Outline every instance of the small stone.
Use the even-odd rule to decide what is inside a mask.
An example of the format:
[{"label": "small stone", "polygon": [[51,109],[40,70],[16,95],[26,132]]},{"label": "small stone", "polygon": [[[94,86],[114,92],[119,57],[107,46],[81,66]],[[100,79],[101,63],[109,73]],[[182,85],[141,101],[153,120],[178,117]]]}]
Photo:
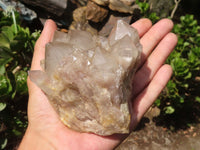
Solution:
[{"label": "small stone", "polygon": [[172,143],[170,139],[166,137],[165,138],[165,145],[167,145],[167,146],[171,144]]},{"label": "small stone", "polygon": [[72,3],[77,5],[78,7],[82,6],[86,6],[88,0],[71,0]]},{"label": "small stone", "polygon": [[197,135],[196,131],[195,134],[194,132],[192,136],[194,137],[198,136]]},{"label": "small stone", "polygon": [[70,26],[69,29],[74,30],[82,30],[90,32],[92,34],[97,34],[97,30],[91,26],[88,22],[86,18],[86,13],[87,7],[85,6],[81,7],[80,7],[74,10],[73,13],[73,20],[74,20]]},{"label": "small stone", "polygon": [[[69,0],[44,0],[46,1],[42,0],[22,0],[20,1],[28,5],[33,7],[37,7],[41,8],[46,11],[51,13],[57,16],[61,16],[64,13],[68,6],[67,7],[68,1]],[[9,1],[11,0],[7,0],[5,1]],[[26,12],[27,7],[25,10]]]},{"label": "small stone", "polygon": [[108,14],[108,10],[107,9],[100,6],[93,2],[89,1],[88,1],[86,13],[86,19],[89,20],[90,20],[97,23],[98,22],[104,21],[102,20],[106,18]]},{"label": "small stone", "polygon": [[63,32],[67,33],[68,31],[69,30],[62,28],[64,29],[59,30],[62,32]]},{"label": "small stone", "polygon": [[133,77],[140,59],[142,48],[139,42],[139,37],[137,31],[128,24],[120,20],[119,20],[113,29],[109,37],[107,38],[101,36],[97,36],[85,31],[75,30],[70,30],[66,33],[56,31],[54,35],[53,41],[47,44],[45,54],[44,71],[34,70],[29,72],[30,79],[39,87],[42,89],[47,96],[50,102],[59,115],[61,120],[65,125],[74,130],[80,132],[91,132],[96,134],[105,136],[117,133],[129,133],[132,111],[130,106],[132,97],[132,83]]},{"label": "small stone", "polygon": [[133,13],[135,9],[139,9],[138,5],[135,4],[135,0],[127,0],[129,1],[125,0],[110,0],[109,7],[111,10],[117,11],[125,13],[129,13],[133,14]]},{"label": "small stone", "polygon": [[80,7],[74,10],[73,13],[73,19],[75,22],[84,23],[86,22],[86,13],[87,7],[85,6],[81,7]]},{"label": "small stone", "polygon": [[93,1],[100,5],[107,6],[109,4],[109,0],[91,0]]},{"label": "small stone", "polygon": [[100,5],[107,6],[112,10],[124,13],[129,13],[133,14],[135,9],[139,9],[139,6],[134,2],[137,0],[91,0],[93,1]]}]

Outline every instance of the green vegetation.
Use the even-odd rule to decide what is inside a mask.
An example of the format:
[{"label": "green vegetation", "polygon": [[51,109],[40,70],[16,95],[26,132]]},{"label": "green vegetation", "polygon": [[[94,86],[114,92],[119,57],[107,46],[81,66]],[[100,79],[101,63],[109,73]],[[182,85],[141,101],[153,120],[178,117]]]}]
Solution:
[{"label": "green vegetation", "polygon": [[27,79],[27,71],[30,67],[31,60],[34,47],[36,41],[39,36],[39,32],[30,33],[30,31],[28,28],[24,28],[19,25],[20,21],[19,18],[19,14],[15,12],[14,15],[15,18],[9,13],[5,15],[1,10],[0,12],[0,114],[1,112],[0,119],[0,149],[3,149],[7,144],[8,140],[12,139],[16,139],[17,137],[21,138],[27,125],[26,107],[27,103],[27,95],[28,93],[26,81]]},{"label": "green vegetation", "polygon": [[156,102],[156,105],[161,108],[162,113],[167,114],[175,114],[186,113],[184,112],[190,113],[194,111],[194,109],[200,105],[200,93],[199,95],[200,87],[200,83],[198,79],[200,75],[200,27],[198,24],[197,20],[195,20],[193,15],[188,15],[180,17],[180,23],[174,26],[173,32],[177,34],[178,38],[178,43],[175,49],[172,53],[167,60],[167,63],[171,65],[174,73],[166,88],[164,92]]},{"label": "green vegetation", "polygon": [[[200,27],[198,24],[197,20],[195,20],[193,15],[180,16],[180,22],[175,24],[173,31],[178,37],[178,43],[175,49],[172,53],[167,59],[166,63],[171,65],[173,69],[173,75],[171,79],[162,93],[156,101],[154,106],[160,107],[161,113],[158,120],[162,122],[161,124],[166,125],[173,128],[190,125],[198,120],[199,120],[200,111],[200,92],[199,94],[200,88]],[[137,0],[137,4],[139,5],[141,12],[142,16],[150,19],[153,23],[157,22],[161,18],[154,13],[150,11],[150,7],[147,1],[140,2],[142,1]]]},{"label": "green vegetation", "polygon": [[149,6],[148,2],[140,2],[140,0],[136,0],[136,2],[138,5],[140,9],[141,16],[143,16],[145,18],[149,18],[153,23],[157,22],[160,18],[155,12],[151,12],[150,9],[150,4]]}]

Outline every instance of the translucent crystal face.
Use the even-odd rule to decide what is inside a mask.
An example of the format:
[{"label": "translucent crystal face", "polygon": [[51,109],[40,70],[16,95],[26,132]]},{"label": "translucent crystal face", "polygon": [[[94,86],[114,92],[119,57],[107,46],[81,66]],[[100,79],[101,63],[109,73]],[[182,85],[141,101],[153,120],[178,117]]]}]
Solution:
[{"label": "translucent crystal face", "polygon": [[42,89],[47,96],[52,105],[58,113],[63,123],[71,129],[81,132],[90,132],[102,135],[110,135],[116,133],[128,133],[131,120],[131,111],[129,106],[132,96],[132,81],[137,64],[140,59],[142,48],[139,42],[139,37],[137,31],[123,21],[119,20],[108,38],[92,35],[88,32],[85,31],[71,30],[68,34],[56,31],[54,35],[53,41],[47,44],[46,48],[44,65],[45,67],[43,72],[38,70],[29,72],[30,79]]}]

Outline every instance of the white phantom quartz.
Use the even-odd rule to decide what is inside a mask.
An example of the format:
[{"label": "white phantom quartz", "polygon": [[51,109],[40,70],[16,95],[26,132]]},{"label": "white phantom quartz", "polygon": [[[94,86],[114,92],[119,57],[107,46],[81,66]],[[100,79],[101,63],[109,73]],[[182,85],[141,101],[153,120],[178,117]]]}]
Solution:
[{"label": "white phantom quartz", "polygon": [[56,31],[54,35],[53,41],[46,45],[45,58],[43,62],[44,70],[33,70],[29,72],[30,79],[46,94],[50,102],[59,115],[63,123],[68,127],[76,131],[83,132],[89,132],[105,136],[117,133],[129,133],[131,118],[131,107],[130,107],[132,96],[132,80],[141,56],[142,47],[139,41],[137,30],[121,20],[119,20],[111,32],[110,36],[108,38],[90,34],[89,32],[77,30],[71,30],[67,33]]}]

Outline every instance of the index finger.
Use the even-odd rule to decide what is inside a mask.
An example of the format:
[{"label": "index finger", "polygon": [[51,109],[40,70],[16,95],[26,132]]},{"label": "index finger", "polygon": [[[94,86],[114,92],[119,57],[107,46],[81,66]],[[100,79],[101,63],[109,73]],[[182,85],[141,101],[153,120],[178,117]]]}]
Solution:
[{"label": "index finger", "polygon": [[143,18],[137,21],[131,25],[133,27],[137,30],[140,37],[141,37],[152,27],[152,23],[149,19],[145,18]]}]

